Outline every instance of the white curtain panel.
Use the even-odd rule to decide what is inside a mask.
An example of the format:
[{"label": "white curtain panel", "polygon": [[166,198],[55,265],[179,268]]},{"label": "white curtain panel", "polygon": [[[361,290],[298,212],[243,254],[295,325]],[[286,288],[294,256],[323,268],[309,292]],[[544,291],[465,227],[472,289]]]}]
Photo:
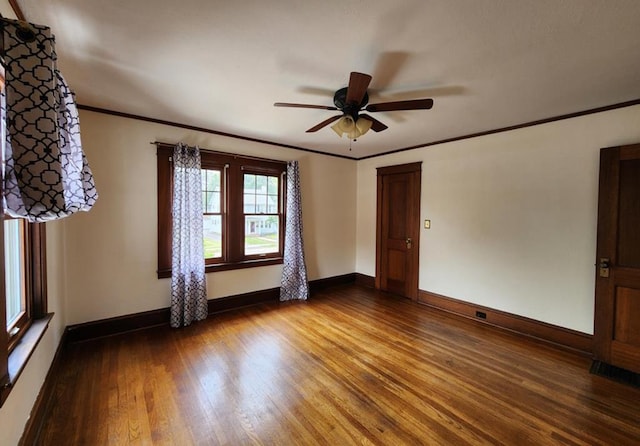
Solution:
[{"label": "white curtain panel", "polygon": [[178,327],[190,325],[194,321],[206,319],[208,312],[203,241],[203,227],[201,171],[201,158],[199,148],[179,144],[175,147],[173,156],[174,176],[174,187],[172,211],[173,215],[171,297],[170,323],[172,327]]},{"label": "white curtain panel", "polygon": [[55,39],[48,27],[5,19],[1,19],[4,64],[5,68],[5,88],[1,96],[4,136],[5,140],[4,209],[9,215],[24,218],[31,222],[43,222],[62,218],[77,212],[90,210],[98,198],[92,174],[81,146],[79,119],[74,97],[56,66]]},{"label": "white curtain panel", "polygon": [[306,300],[309,295],[309,289],[306,266],[304,257],[301,196],[300,188],[299,169],[297,161],[289,161],[287,165],[287,194],[284,251],[284,261],[280,292],[280,301],[296,300]]}]

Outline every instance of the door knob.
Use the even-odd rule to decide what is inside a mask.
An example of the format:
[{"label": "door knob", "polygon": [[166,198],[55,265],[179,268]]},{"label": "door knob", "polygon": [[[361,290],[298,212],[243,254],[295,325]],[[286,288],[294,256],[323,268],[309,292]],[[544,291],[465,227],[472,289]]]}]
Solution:
[{"label": "door knob", "polygon": [[412,243],[412,239],[409,237],[407,237],[405,242],[406,242],[407,249],[411,249]]}]

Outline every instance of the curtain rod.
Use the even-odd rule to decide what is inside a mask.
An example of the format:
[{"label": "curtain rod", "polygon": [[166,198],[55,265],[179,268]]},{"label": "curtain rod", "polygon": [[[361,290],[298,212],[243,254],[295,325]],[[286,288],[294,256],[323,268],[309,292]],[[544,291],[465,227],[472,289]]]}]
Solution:
[{"label": "curtain rod", "polygon": [[26,22],[26,19],[24,14],[22,10],[17,2],[17,0],[8,0],[8,1],[16,16],[18,20]]},{"label": "curtain rod", "polygon": [[[281,163],[285,164],[288,162],[284,161],[271,159],[253,156],[244,155],[225,152],[203,148],[197,146],[193,146],[182,143],[184,145],[190,148],[198,147],[202,151],[204,152],[230,156],[234,158],[239,158],[251,159],[251,160],[275,163]],[[152,145],[161,146],[169,148],[173,148],[179,143],[169,143],[158,141],[153,141],[149,143]]]}]

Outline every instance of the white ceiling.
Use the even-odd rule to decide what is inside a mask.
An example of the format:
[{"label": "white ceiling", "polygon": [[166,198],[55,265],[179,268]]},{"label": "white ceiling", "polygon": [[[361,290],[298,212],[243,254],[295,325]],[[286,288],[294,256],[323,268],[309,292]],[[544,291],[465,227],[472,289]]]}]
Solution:
[{"label": "white ceiling", "polygon": [[[222,132],[356,158],[624,102],[640,98],[640,1],[636,0],[271,0],[18,0],[29,22],[49,25],[56,36],[59,67],[76,94],[80,104],[206,128]],[[274,101],[332,105],[333,92],[347,84],[351,70],[371,74],[370,102],[431,97],[436,101],[432,110],[375,113],[375,117],[389,126],[385,132],[364,134],[349,150],[349,140],[337,136],[328,126],[314,134],[304,131],[337,112],[311,109],[274,108]]]}]

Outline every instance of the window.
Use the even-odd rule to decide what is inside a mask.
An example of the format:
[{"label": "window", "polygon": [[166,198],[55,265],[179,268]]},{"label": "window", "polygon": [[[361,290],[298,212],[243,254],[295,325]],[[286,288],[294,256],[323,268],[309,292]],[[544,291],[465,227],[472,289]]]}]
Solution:
[{"label": "window", "polygon": [[223,169],[202,169],[203,224],[204,253],[205,259],[223,259],[222,240],[222,196],[223,192],[222,187],[222,183]]},{"label": "window", "polygon": [[9,344],[13,345],[21,333],[25,331],[31,319],[30,303],[26,297],[26,272],[25,253],[26,249],[25,224],[24,220],[18,219],[4,219],[4,256],[5,278],[6,322],[6,328],[9,338]]},{"label": "window", "polygon": [[[207,272],[282,263],[285,213],[284,204],[284,180],[286,169],[286,162],[245,157],[217,152],[201,151],[202,167],[203,232],[205,264]],[[171,277],[171,211],[173,171],[171,161],[174,146],[158,143],[158,277]]]},{"label": "window", "polygon": [[280,226],[280,180],[278,176],[243,173],[243,205],[244,227],[244,256],[264,255],[279,252]]}]

